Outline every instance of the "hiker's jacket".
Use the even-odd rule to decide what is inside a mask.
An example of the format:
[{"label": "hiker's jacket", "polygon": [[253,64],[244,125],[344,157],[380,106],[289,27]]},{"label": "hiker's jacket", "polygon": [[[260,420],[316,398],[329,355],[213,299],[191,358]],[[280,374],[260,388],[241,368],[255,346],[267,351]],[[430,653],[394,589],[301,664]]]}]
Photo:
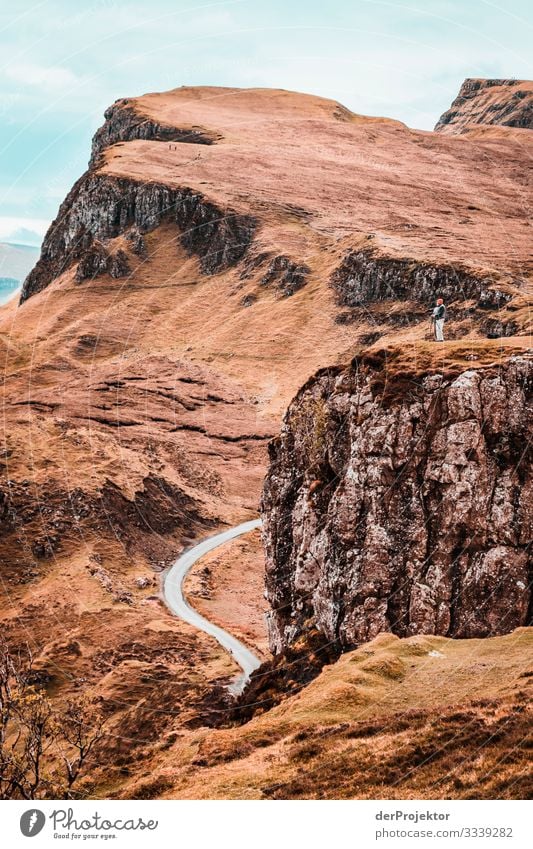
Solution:
[{"label": "hiker's jacket", "polygon": [[432,314],[432,319],[446,319],[446,308],[444,304],[442,304],[435,307]]}]

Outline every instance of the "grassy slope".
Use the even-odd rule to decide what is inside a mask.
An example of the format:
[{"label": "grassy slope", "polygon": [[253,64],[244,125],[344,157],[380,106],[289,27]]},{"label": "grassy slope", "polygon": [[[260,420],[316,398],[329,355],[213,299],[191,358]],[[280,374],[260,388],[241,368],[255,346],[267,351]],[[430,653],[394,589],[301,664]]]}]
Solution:
[{"label": "grassy slope", "polygon": [[345,654],[298,694],[242,727],[216,731],[199,731],[160,758],[159,769],[153,774],[168,785],[167,797],[196,798],[525,798],[532,790],[530,763],[531,692],[533,629],[519,629],[507,636],[481,640],[454,641],[444,638],[419,636],[403,640],[385,633],[355,651]]}]

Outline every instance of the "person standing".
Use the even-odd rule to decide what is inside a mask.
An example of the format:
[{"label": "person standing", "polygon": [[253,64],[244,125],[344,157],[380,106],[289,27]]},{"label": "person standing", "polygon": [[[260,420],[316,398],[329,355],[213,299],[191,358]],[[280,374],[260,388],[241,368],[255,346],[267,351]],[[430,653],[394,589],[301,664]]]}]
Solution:
[{"label": "person standing", "polygon": [[434,332],[434,337],[436,341],[444,341],[444,323],[446,319],[446,309],[442,297],[436,300],[436,305],[433,310],[431,318]]}]

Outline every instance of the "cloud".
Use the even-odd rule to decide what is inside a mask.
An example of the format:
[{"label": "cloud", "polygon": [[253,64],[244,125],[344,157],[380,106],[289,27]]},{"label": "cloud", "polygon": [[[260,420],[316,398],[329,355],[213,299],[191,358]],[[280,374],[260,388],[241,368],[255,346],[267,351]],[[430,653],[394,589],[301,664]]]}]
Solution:
[{"label": "cloud", "polygon": [[32,218],[20,218],[16,217],[0,216],[0,241],[9,243],[29,245],[39,247],[50,222],[46,219]]},{"label": "cloud", "polygon": [[76,85],[79,81],[75,74],[69,69],[61,66],[44,66],[31,63],[12,64],[7,68],[5,73],[8,78],[22,85],[39,87],[51,92],[51,91],[58,92],[62,90]]}]

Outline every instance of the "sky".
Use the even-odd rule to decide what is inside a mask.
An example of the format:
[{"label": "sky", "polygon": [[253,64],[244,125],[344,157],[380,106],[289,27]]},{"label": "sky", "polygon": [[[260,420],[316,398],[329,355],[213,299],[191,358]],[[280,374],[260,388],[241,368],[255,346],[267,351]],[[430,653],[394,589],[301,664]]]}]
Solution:
[{"label": "sky", "polygon": [[465,77],[499,77],[532,78],[531,48],[533,25],[530,0],[330,0],[149,0],[18,0],[0,6],[0,240],[37,245],[71,186],[86,168],[93,133],[103,121],[103,110],[118,98],[187,85],[217,85],[251,87],[277,87],[317,94],[338,100],[355,112],[396,118],[415,128],[432,129],[440,114],[448,108]]}]

